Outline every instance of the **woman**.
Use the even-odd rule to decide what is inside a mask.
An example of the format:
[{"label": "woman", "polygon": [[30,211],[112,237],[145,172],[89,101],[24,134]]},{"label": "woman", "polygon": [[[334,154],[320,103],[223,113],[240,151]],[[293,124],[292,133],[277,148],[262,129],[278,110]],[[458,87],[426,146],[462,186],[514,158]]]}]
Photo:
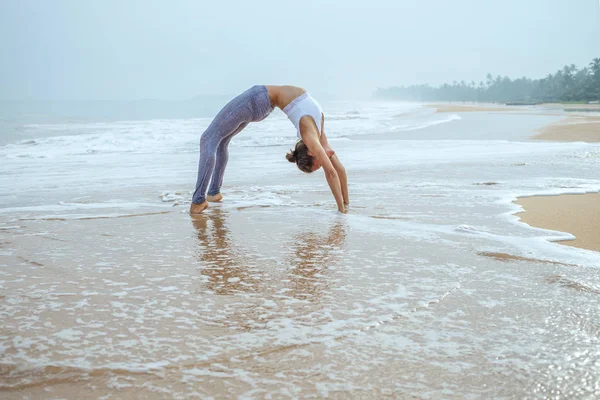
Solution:
[{"label": "woman", "polygon": [[257,85],[249,89],[229,102],[217,115],[203,134],[200,143],[200,156],[198,178],[189,213],[196,214],[202,213],[208,206],[208,201],[216,202],[222,199],[220,191],[228,158],[228,144],[233,137],[240,132],[251,122],[256,122],[265,119],[275,107],[280,107],[296,128],[299,139],[294,149],[286,155],[288,161],[295,162],[300,170],[309,173],[323,167],[326,178],[340,212],[346,213],[349,205],[346,173],[343,166],[328,143],[323,127],[324,119],[321,106],[302,88],[290,86],[269,86]]}]

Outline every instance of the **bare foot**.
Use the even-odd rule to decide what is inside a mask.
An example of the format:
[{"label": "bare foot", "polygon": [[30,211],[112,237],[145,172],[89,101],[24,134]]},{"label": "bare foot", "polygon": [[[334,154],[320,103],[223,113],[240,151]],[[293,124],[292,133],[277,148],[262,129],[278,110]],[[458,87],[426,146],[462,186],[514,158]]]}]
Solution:
[{"label": "bare foot", "polygon": [[200,214],[209,207],[209,206],[207,201],[204,202],[199,204],[193,203],[190,206],[190,214]]},{"label": "bare foot", "polygon": [[221,194],[222,193],[219,193],[215,195],[207,195],[206,197],[207,201],[212,202],[217,202],[221,201],[223,197]]}]

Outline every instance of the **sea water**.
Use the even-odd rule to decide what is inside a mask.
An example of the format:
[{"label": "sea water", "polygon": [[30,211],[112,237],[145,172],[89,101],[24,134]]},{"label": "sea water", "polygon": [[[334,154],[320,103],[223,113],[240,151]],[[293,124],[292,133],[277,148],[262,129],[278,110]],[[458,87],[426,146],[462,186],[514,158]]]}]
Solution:
[{"label": "sea water", "polygon": [[0,359],[0,390],[16,398],[23,394],[63,397],[75,390],[79,397],[126,396],[132,393],[179,398],[236,396],[249,397],[312,395],[338,397],[418,396],[423,398],[506,397],[592,397],[600,394],[599,336],[600,254],[552,242],[573,238],[569,233],[533,228],[518,221],[516,196],[600,191],[600,145],[579,142],[559,143],[530,140],[534,130],[563,117],[555,112],[441,113],[418,104],[362,102],[324,102],[326,135],[349,174],[350,212],[340,216],[321,171],[305,175],[283,157],[296,141],[293,127],[279,110],[260,123],[252,124],[232,140],[221,204],[213,204],[202,218],[192,220],[187,213],[196,178],[199,137],[212,118],[87,122],[21,123],[0,148]]}]

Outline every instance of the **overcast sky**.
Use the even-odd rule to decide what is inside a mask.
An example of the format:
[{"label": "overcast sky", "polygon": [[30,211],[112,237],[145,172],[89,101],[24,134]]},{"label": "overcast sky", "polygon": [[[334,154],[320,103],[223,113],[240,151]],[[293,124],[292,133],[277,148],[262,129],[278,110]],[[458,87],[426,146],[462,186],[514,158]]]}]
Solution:
[{"label": "overcast sky", "polygon": [[586,65],[593,57],[600,57],[600,0],[360,0],[175,0],[171,1],[131,0],[0,0],[0,99],[87,99],[122,100],[150,98],[163,99],[183,99],[202,94],[235,94],[254,84],[290,84],[304,87],[318,95],[340,97],[368,96],[376,87],[420,83],[438,84],[455,80],[484,80],[487,72],[515,77],[541,77],[567,64]]}]

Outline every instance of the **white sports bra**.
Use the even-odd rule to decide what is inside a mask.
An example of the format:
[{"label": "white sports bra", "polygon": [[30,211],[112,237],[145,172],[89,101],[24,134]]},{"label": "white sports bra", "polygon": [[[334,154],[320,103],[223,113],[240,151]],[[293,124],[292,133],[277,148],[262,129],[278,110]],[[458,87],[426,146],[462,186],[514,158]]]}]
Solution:
[{"label": "white sports bra", "polygon": [[298,138],[301,138],[300,127],[300,121],[302,117],[307,115],[313,118],[317,127],[319,135],[320,137],[322,130],[322,109],[318,102],[307,92],[296,98],[291,102],[282,110],[297,129],[297,134]]}]

